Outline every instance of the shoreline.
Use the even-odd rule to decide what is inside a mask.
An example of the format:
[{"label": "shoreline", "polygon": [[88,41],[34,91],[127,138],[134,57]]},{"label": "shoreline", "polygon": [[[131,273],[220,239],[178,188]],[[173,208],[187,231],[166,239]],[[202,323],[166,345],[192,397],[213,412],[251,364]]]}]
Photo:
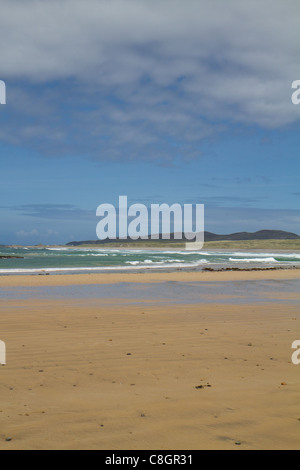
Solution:
[{"label": "shoreline", "polygon": [[0,276],[0,288],[20,286],[43,286],[78,285],[101,284],[114,284],[122,282],[143,283],[149,282],[153,283],[177,281],[184,282],[210,282],[219,281],[260,280],[274,279],[279,280],[300,279],[300,268],[289,269],[274,269],[247,270],[213,271],[192,271],[186,270],[163,272],[157,272],[141,271],[136,273],[130,272],[120,272],[73,274],[56,274],[52,275],[38,274],[16,275],[4,275]]},{"label": "shoreline", "polygon": [[[156,246],[158,247],[145,245],[125,246],[120,245],[112,246],[107,245],[82,245],[78,246],[56,245],[34,246],[28,245],[12,245],[2,246],[3,249],[55,249],[75,251],[85,250],[114,251],[118,250],[127,251],[140,251],[151,252],[172,251],[176,252],[181,251],[191,251],[186,249],[186,244],[178,245]],[[300,254],[300,246],[295,247],[295,248],[287,246],[283,248],[278,247],[272,248],[273,247],[243,246],[239,243],[231,242],[232,244],[227,246],[209,246],[209,243],[220,243],[218,242],[209,242],[200,250],[198,249],[194,251],[200,252],[214,252],[225,253],[238,251],[242,253],[252,252],[255,253],[280,253],[284,254],[293,253]]]},{"label": "shoreline", "polygon": [[[237,443],[241,449],[299,449],[299,366],[292,364],[292,343],[299,338],[299,288],[300,270],[295,269],[257,270],[214,272],[190,271],[54,275],[0,276],[0,289],[6,294],[0,302],[0,339],[6,343],[7,358],[6,365],[0,368],[1,384],[0,441],[2,450],[132,450],[136,449],[183,450],[236,449]],[[51,293],[52,287],[70,288],[71,296],[39,297],[39,287]],[[81,286],[89,292],[109,292],[102,297],[81,297]],[[28,288],[29,298],[13,298],[23,287]],[[192,302],[195,287],[199,292],[200,302]],[[245,299],[245,303],[235,303],[236,294]],[[188,300],[180,289],[180,282],[184,283]],[[252,281],[251,290],[255,297],[249,300],[249,285]],[[149,299],[146,294],[149,286],[153,296]],[[130,296],[122,298],[125,286]],[[267,285],[270,280],[275,282],[269,291]],[[262,302],[255,302],[258,295],[264,297]],[[236,280],[239,287],[239,292],[234,292]],[[169,303],[170,292],[176,294]],[[220,289],[219,281],[227,284]]]},{"label": "shoreline", "polygon": [[[27,251],[30,247],[25,248],[19,252],[11,252],[0,254],[0,279],[4,276],[37,276],[88,275],[101,274],[105,275],[130,273],[135,274],[153,273],[194,272],[212,272],[233,271],[241,273],[251,271],[256,272],[300,269],[300,251],[286,250],[239,249],[237,246],[231,250],[218,249],[190,251],[183,248],[177,249],[172,247],[139,249],[131,248],[100,248],[60,247],[43,247],[41,252],[33,247],[33,251]],[[16,261],[12,258],[24,258]],[[98,256],[102,258],[94,258]]]}]

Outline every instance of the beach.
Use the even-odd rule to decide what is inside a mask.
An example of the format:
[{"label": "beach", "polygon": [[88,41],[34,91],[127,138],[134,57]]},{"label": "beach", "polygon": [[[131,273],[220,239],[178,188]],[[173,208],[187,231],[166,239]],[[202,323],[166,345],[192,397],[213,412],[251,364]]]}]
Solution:
[{"label": "beach", "polygon": [[300,3],[294,0],[210,1],[134,0],[38,0],[18,1],[0,0],[0,37],[1,59],[0,88],[0,201],[0,450],[103,450],[105,465],[124,464],[136,468],[146,462],[156,466],[195,464],[200,450],[300,450],[300,158],[300,86],[299,51]]},{"label": "beach", "polygon": [[[207,272],[139,273],[33,276],[0,276],[0,290],[8,294],[0,298],[0,340],[5,341],[7,350],[7,365],[0,368],[0,449],[104,449],[116,450],[273,449],[300,449],[299,434],[300,419],[299,398],[300,384],[299,367],[292,363],[292,343],[300,337],[299,290],[294,289],[300,278],[298,269],[259,272]],[[149,298],[143,289],[140,296],[121,298],[127,285],[135,292],[153,285],[167,293],[169,286],[182,292],[182,302],[153,295]],[[86,299],[81,290],[92,286],[110,286],[115,295],[107,297],[103,294]],[[247,297],[248,285],[264,285],[265,294],[256,303]],[[193,283],[193,292],[203,289],[203,298],[191,297],[183,288]],[[239,281],[239,295],[233,295],[230,288]],[[217,290],[220,282],[228,284],[228,292]],[[59,288],[68,289],[57,299],[54,289]],[[268,285],[277,286],[268,292]],[[24,295],[28,288],[31,296]]]}]

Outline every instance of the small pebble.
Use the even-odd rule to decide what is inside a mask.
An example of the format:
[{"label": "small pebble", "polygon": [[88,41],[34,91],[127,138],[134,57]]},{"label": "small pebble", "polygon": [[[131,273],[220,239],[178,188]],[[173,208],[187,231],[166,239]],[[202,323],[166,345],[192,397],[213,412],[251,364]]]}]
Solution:
[{"label": "small pebble", "polygon": [[212,387],[212,385],[208,383],[205,385],[201,385],[195,386],[195,389],[204,389],[205,387],[210,388]]}]

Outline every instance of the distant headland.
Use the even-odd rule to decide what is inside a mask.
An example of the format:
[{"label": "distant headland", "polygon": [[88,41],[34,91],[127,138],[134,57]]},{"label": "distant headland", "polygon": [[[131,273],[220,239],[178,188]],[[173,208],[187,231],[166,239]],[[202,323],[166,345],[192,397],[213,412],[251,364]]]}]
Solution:
[{"label": "distant headland", "polygon": [[[300,249],[300,236],[295,233],[277,230],[263,230],[255,232],[240,232],[224,235],[205,231],[204,236],[205,244],[211,247],[230,248],[232,244],[236,247],[241,244],[247,245],[244,248],[269,248],[265,246],[269,241],[271,246],[278,249]],[[182,240],[175,239],[175,234],[171,233],[170,239],[165,239],[161,233],[157,240],[145,239],[133,240],[129,238],[125,239],[116,239],[77,241],[71,241],[65,245],[71,247],[86,246],[130,246],[163,247],[169,245],[179,246],[188,242],[183,235]]]}]

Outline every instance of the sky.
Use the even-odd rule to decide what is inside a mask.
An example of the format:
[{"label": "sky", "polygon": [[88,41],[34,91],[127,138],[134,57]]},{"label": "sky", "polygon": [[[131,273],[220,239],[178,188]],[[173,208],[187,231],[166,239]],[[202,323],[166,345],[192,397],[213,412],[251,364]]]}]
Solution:
[{"label": "sky", "polygon": [[292,103],[292,83],[300,78],[300,0],[98,0],[0,0],[0,79],[6,83],[6,105],[0,105],[0,244],[64,244],[72,240],[96,240],[97,206],[106,203],[118,205],[119,196],[127,195],[129,204],[205,204],[205,230],[217,233],[279,229],[300,234],[300,106]]}]

